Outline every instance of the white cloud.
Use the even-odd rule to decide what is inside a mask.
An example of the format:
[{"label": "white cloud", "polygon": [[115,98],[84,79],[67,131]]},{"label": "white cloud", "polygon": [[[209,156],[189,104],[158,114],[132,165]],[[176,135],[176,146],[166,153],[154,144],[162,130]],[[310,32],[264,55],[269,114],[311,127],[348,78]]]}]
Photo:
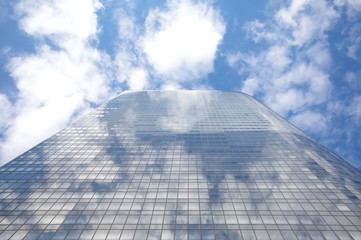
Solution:
[{"label": "white cloud", "polygon": [[199,81],[209,73],[213,71],[213,64],[216,57],[217,49],[222,40],[225,30],[225,25],[219,13],[216,9],[204,2],[197,2],[185,0],[179,1],[169,0],[164,8],[155,8],[150,10],[143,26],[135,22],[133,5],[131,4],[126,6],[127,11],[121,10],[116,13],[117,18],[120,43],[117,50],[116,62],[117,68],[117,81],[126,83],[130,88],[137,89],[152,88],[171,89],[175,89],[183,88],[185,84],[194,87],[200,86]]},{"label": "white cloud", "polygon": [[20,28],[30,35],[35,36],[41,36],[46,35],[52,38],[59,38],[60,40],[65,36],[70,35],[87,40],[88,37],[96,35],[97,17],[95,12],[101,8],[102,6],[100,2],[96,0],[79,0],[75,1],[69,0],[55,0],[47,1],[41,0],[37,1],[31,0],[22,0],[15,6],[15,10],[20,19],[19,24]]},{"label": "white cloud", "polygon": [[348,114],[354,118],[353,121],[356,126],[357,126],[361,125],[361,95],[359,96],[354,96],[351,102],[347,107],[346,110]]},{"label": "white cloud", "polygon": [[161,90],[176,90],[183,89],[183,88],[180,84],[172,82],[164,84],[161,86]]},{"label": "white cloud", "polygon": [[103,58],[102,54],[94,49],[90,48],[77,58],[73,58],[65,51],[53,50],[45,45],[40,48],[36,54],[14,58],[10,62],[8,67],[11,75],[15,80],[18,89],[20,98],[27,99],[31,105],[41,105],[52,99],[57,99],[63,97],[69,97],[78,94],[82,95],[81,99],[86,99],[93,102],[98,102],[103,95],[107,93],[107,86],[104,81],[106,76],[97,65],[103,61],[105,65],[107,60]]},{"label": "white cloud", "polygon": [[8,99],[6,95],[2,94],[0,94],[0,111],[1,115],[0,122],[0,131],[3,132],[11,123],[11,119],[14,112],[14,110],[11,103]]},{"label": "white cloud", "polygon": [[[15,80],[18,91],[18,99],[12,106],[15,111],[0,146],[1,163],[5,163],[32,146],[50,136],[64,127],[74,116],[87,109],[91,103],[100,103],[107,99],[110,94],[108,73],[109,61],[108,56],[92,47],[91,42],[96,40],[97,28],[97,17],[95,13],[102,6],[98,1],[84,0],[75,2],[66,0],[52,1],[36,1],[22,0],[14,7],[19,19],[19,27],[25,32],[38,40],[39,44],[35,53],[15,57],[10,60],[7,66],[10,75]],[[47,44],[49,40],[51,45]]]},{"label": "white cloud", "polygon": [[342,34],[344,35],[343,40],[339,45],[341,52],[346,52],[347,56],[357,61],[360,61],[361,47],[361,20],[360,16],[361,10],[361,1],[355,0],[337,0],[334,4],[346,13],[348,20],[343,29]]},{"label": "white cloud", "polygon": [[132,90],[139,90],[146,89],[148,85],[148,80],[147,82],[148,75],[147,71],[141,68],[133,68],[130,73],[130,76],[128,81],[129,89]]},{"label": "white cloud", "polygon": [[217,45],[221,42],[225,29],[224,23],[217,11],[204,3],[194,4],[188,1],[173,1],[169,2],[167,11],[162,11],[158,9],[151,11],[147,18],[147,26],[146,33],[143,37],[142,47],[147,57],[148,61],[159,75],[181,82],[202,77],[213,71],[213,62],[216,56]]},{"label": "white cloud", "polygon": [[140,26],[135,23],[135,18],[132,12],[133,11],[132,6],[127,5],[125,6],[129,8],[127,12],[123,9],[117,9],[115,12],[115,20],[117,21],[118,29],[118,35],[119,41],[114,62],[116,70],[116,78],[118,82],[122,83],[126,83],[130,90],[140,90],[149,88],[150,86],[149,72],[146,67],[144,61],[140,52],[137,48],[137,42],[140,36]]},{"label": "white cloud", "polygon": [[115,12],[116,19],[118,27],[119,38],[123,40],[132,40],[132,41],[136,40],[138,32],[138,27],[135,23],[135,18],[129,11],[128,14],[125,10],[121,9],[117,9]]},{"label": "white cloud", "polygon": [[[339,72],[341,67],[332,60],[330,40],[342,53],[360,62],[360,20],[361,2],[353,0],[338,0],[334,1],[318,0],[292,0],[287,3],[280,3],[280,7],[275,12],[273,18],[266,21],[255,20],[245,24],[244,29],[249,40],[259,44],[255,50],[247,50],[231,53],[227,56],[228,64],[234,68],[245,79],[242,83],[241,90],[257,97],[299,127],[317,137],[321,141],[336,150],[350,161],[357,162],[359,158],[359,153],[353,151],[359,143],[359,128],[361,120],[361,98],[355,94],[360,87],[360,72],[350,72],[345,75],[345,83],[340,84],[342,78],[333,80],[331,74]],[[339,35],[344,36],[340,42],[333,37],[334,31],[341,31]]]},{"label": "white cloud", "polygon": [[327,42],[323,41],[317,41],[317,42],[311,45],[307,48],[305,49],[304,54],[305,61],[311,62],[314,67],[323,71],[327,72],[328,68],[332,65],[332,60],[329,48]]},{"label": "white cloud", "polygon": [[253,41],[257,43],[261,41],[262,40],[272,41],[278,38],[279,37],[276,31],[273,32],[269,31],[266,30],[267,26],[267,24],[259,21],[260,20],[255,20],[253,21],[247,22],[245,23],[243,28],[246,32],[248,38],[252,39]]},{"label": "white cloud", "polygon": [[277,45],[270,47],[269,51],[265,54],[267,54],[266,58],[270,65],[273,69],[278,69],[282,70],[286,67],[291,63],[291,60],[288,55],[289,55],[288,50],[287,48],[280,46]]},{"label": "white cloud", "polygon": [[336,6],[342,6],[346,8],[346,12],[348,17],[351,21],[358,17],[359,13],[360,11],[361,13],[361,2],[358,0],[336,0],[334,1]]},{"label": "white cloud", "polygon": [[361,71],[356,71],[358,72],[348,72],[345,74],[345,78],[344,78],[346,81],[349,89],[361,89]]},{"label": "white cloud", "polygon": [[310,111],[307,110],[292,117],[290,120],[292,123],[306,131],[318,132],[322,132],[327,130],[327,120],[325,116],[318,112]]},{"label": "white cloud", "polygon": [[361,46],[361,23],[356,23],[348,30],[347,35],[346,44],[345,44],[347,47],[347,56],[354,59],[355,60],[361,60],[360,58],[361,50],[360,52]]},{"label": "white cloud", "polygon": [[304,96],[304,93],[300,90],[294,88],[290,88],[285,91],[281,92],[277,92],[273,97],[272,95],[272,99],[266,99],[269,101],[266,101],[270,104],[269,106],[277,112],[283,115],[287,115],[290,110],[296,111],[304,106],[304,104],[305,104],[303,100]]},{"label": "white cloud", "polygon": [[282,27],[282,30],[286,29],[290,30],[291,43],[298,46],[306,44],[315,39],[321,39],[325,37],[325,31],[331,27],[333,23],[340,15],[334,10],[333,6],[326,1],[298,0],[293,0],[289,7],[285,7],[280,9],[276,15],[276,19],[278,26]]},{"label": "white cloud", "polygon": [[151,87],[149,72],[145,64],[141,51],[138,47],[137,44],[141,35],[142,29],[141,31],[142,26],[136,23],[135,12],[134,14],[135,3],[130,1],[121,3],[118,7],[113,10],[113,18],[117,25],[118,37],[116,44],[114,63],[115,76],[118,83],[124,84],[131,90],[139,90],[146,89]]},{"label": "white cloud", "polygon": [[[332,62],[328,47],[327,32],[340,15],[325,1],[311,1],[307,0],[299,1],[293,0],[289,5],[281,7],[275,14],[273,19],[269,22],[261,22],[257,20],[247,23],[244,28],[247,32],[249,38],[255,42],[265,41],[264,50],[253,52],[241,52],[229,54],[228,63],[240,73],[249,75],[244,81],[241,90],[252,95],[260,96],[265,103],[285,117],[294,117],[295,121],[302,123],[301,118],[310,116],[309,109],[326,103],[333,87],[328,73]],[[318,116],[315,109],[312,116]],[[302,124],[306,127],[313,125]],[[305,122],[310,121],[305,118]]]},{"label": "white cloud", "polygon": [[259,79],[254,77],[249,77],[251,78],[247,78],[247,79],[243,84],[242,92],[246,93],[250,95],[254,95],[257,91],[258,92],[260,88],[261,88]]},{"label": "white cloud", "polygon": [[296,1],[291,1],[290,6],[287,8],[281,8],[276,15],[277,17],[286,23],[290,25],[295,26],[297,25],[297,22],[295,20],[295,15],[297,15],[300,11],[304,10],[305,7],[308,2],[307,0],[300,0]]},{"label": "white cloud", "polygon": [[[102,4],[97,0],[82,0],[74,2],[69,0],[47,1],[20,0],[14,8],[20,29],[36,40],[36,53],[20,55],[11,59],[6,68],[15,81],[19,91],[17,101],[5,110],[11,118],[0,123],[7,128],[0,146],[1,162],[4,163],[62,128],[78,114],[89,107],[90,103],[99,103],[109,98],[111,81],[113,73],[117,82],[126,84],[131,90],[139,90],[147,88],[183,88],[185,84],[197,88],[204,88],[200,79],[213,70],[213,64],[218,46],[221,42],[225,29],[225,25],[217,10],[204,2],[182,1],[168,1],[164,9],[151,9],[146,18],[145,27],[136,23],[134,15],[134,3],[128,2],[120,5],[124,8],[113,13],[118,24],[119,41],[113,63],[108,55],[96,49],[98,29],[96,12],[102,8]],[[9,108],[17,110],[10,114]],[[1,102],[7,102],[6,98],[2,98]]]}]

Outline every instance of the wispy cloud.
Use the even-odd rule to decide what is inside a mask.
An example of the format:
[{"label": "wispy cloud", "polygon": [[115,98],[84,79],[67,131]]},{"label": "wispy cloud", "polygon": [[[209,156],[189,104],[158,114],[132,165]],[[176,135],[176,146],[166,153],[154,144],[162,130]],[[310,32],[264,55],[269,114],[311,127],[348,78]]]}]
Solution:
[{"label": "wispy cloud", "polygon": [[[242,91],[261,97],[269,106],[286,117],[292,117],[299,120],[310,115],[304,112],[311,107],[315,107],[326,102],[332,87],[328,71],[331,65],[331,58],[328,47],[326,32],[338,18],[338,13],[325,1],[292,1],[289,5],[281,7],[274,15],[270,22],[251,21],[244,26],[249,38],[257,43],[263,41],[266,47],[260,51],[240,52],[229,54],[228,59],[229,64],[235,68],[241,73],[248,75],[242,85]],[[323,117],[318,119],[324,121]]]},{"label": "wispy cloud", "polygon": [[142,32],[142,26],[135,22],[134,7],[134,3],[130,3],[124,4],[119,8],[115,10],[114,17],[118,27],[118,44],[116,47],[114,65],[115,63],[116,78],[119,83],[125,83],[130,90],[140,90],[150,88],[150,83],[149,74],[144,60],[137,44]]},{"label": "wispy cloud", "polygon": [[[340,49],[347,48],[346,55],[357,60],[360,44],[358,35],[359,27],[357,14],[361,9],[358,1],[339,1],[331,2],[322,0],[316,1],[303,0],[303,1],[294,0],[282,5],[274,13],[273,18],[266,21],[255,20],[245,24],[244,29],[247,37],[258,46],[257,50],[245,50],[228,54],[228,62],[244,79],[241,84],[241,90],[260,98],[269,106],[298,126],[310,133],[319,136],[322,141],[332,146],[336,143],[345,147],[341,142],[345,134],[356,143],[358,124],[355,119],[359,119],[359,96],[351,96],[352,100],[339,99],[344,89],[339,89],[331,75],[334,66],[329,39],[329,33],[333,28],[346,14],[348,18],[352,18],[351,24],[343,29],[347,37],[338,43]],[[359,80],[356,73],[349,73],[346,78],[350,86]],[[347,154],[347,150],[337,149],[352,162],[356,161],[355,155]],[[340,125],[340,115],[347,116],[352,120]],[[330,125],[334,126],[331,130]]]},{"label": "wispy cloud", "polygon": [[354,122],[360,126],[361,124],[361,95],[360,95],[353,97],[353,98],[350,104],[347,108],[347,110],[348,114],[354,118]]},{"label": "wispy cloud", "polygon": [[97,41],[97,17],[96,13],[102,6],[98,1],[84,0],[74,2],[69,0],[53,1],[34,1],[24,0],[17,3],[14,8],[19,22],[20,29],[30,36],[37,40],[35,53],[19,55],[10,59],[7,68],[11,77],[15,80],[18,93],[16,102],[11,106],[14,110],[10,123],[7,121],[6,130],[1,143],[1,162],[3,163],[10,160],[36,143],[50,136],[62,128],[77,114],[89,108],[91,103],[100,103],[109,97],[110,93],[108,72],[109,60],[107,56],[93,47],[93,43]]},{"label": "wispy cloud", "polygon": [[327,130],[327,120],[325,116],[323,114],[318,111],[314,111],[306,110],[290,118],[291,122],[292,122],[297,126],[307,131],[318,132],[323,132]]},{"label": "wispy cloud", "polygon": [[339,0],[335,2],[337,7],[344,11],[347,16],[348,21],[344,23],[344,26],[342,30],[342,34],[344,38],[343,42],[339,43],[339,47],[341,51],[347,52],[347,56],[357,61],[361,61],[360,54],[361,56],[361,18],[360,14],[361,10],[361,2],[353,0]]},{"label": "wispy cloud", "polygon": [[0,132],[4,132],[9,126],[11,123],[12,116],[14,112],[13,106],[12,105],[8,98],[5,94],[0,94],[0,111],[2,114],[1,118],[0,119]]}]

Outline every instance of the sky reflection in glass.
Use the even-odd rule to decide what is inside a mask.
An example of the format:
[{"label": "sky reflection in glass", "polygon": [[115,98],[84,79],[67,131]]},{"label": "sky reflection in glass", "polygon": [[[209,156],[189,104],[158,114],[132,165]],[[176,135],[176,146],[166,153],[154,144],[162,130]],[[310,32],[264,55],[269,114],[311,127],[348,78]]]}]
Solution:
[{"label": "sky reflection in glass", "polygon": [[4,166],[0,170],[0,239],[220,239],[307,239],[311,238],[340,239],[360,239],[361,221],[360,195],[361,183],[360,172],[291,125],[253,98],[238,92],[206,91],[145,91],[124,93],[93,111],[73,124]]}]

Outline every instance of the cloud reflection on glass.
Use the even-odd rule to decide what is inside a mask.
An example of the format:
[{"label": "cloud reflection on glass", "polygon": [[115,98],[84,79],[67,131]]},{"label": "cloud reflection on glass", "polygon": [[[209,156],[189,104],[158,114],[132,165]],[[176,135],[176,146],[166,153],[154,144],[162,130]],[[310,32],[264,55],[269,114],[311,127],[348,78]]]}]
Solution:
[{"label": "cloud reflection on glass", "polygon": [[361,228],[360,211],[360,175],[358,171],[251,97],[238,92],[206,91],[145,91],[125,93],[94,110],[84,117],[1,168],[0,173],[0,191],[1,202],[0,235],[2,239],[92,239],[268,239],[293,239],[358,237]]}]

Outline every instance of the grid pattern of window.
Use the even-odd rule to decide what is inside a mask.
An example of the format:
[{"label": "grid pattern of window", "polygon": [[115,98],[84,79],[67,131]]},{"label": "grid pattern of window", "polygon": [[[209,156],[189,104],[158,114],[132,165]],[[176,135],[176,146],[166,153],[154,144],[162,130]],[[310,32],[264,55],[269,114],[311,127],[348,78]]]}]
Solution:
[{"label": "grid pattern of window", "polygon": [[284,120],[253,98],[238,92],[206,91],[144,91],[124,93],[95,110],[37,146],[0,168],[0,239],[286,239],[361,239],[361,181],[360,172]]}]

